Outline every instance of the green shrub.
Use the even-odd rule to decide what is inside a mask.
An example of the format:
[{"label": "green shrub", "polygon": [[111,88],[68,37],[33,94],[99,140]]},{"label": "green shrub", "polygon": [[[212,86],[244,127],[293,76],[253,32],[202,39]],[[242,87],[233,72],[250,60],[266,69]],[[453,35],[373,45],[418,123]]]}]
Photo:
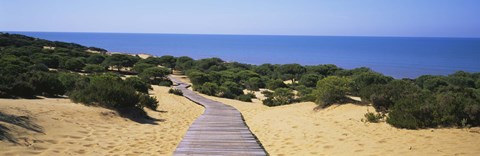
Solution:
[{"label": "green shrub", "polygon": [[69,70],[78,71],[82,69],[85,65],[80,59],[74,58],[73,58],[66,60],[66,61],[63,66],[64,68]]},{"label": "green shrub", "polygon": [[300,78],[299,83],[301,85],[303,85],[307,87],[316,87],[317,82],[324,77],[322,75],[312,74],[306,74],[304,75]]},{"label": "green shrub", "polygon": [[280,66],[279,65],[278,72],[283,76],[281,77],[285,80],[292,80],[292,83],[299,79],[302,74],[306,72],[306,68],[298,64],[285,64]]},{"label": "green shrub", "polygon": [[224,86],[220,86],[216,92],[218,92],[213,96],[217,96],[225,98],[234,99],[239,95],[237,95],[233,94],[228,88]]},{"label": "green shrub", "polygon": [[455,86],[463,88],[475,88],[475,82],[472,78],[465,76],[461,76],[453,74],[454,75],[450,75],[446,78],[449,83],[450,84],[454,86]]},{"label": "green shrub", "polygon": [[445,78],[441,77],[436,77],[434,78],[425,80],[424,85],[423,83],[423,88],[426,89],[431,90],[429,91],[435,92],[439,90],[441,88],[449,85],[447,81],[446,82]]},{"label": "green shrub", "polygon": [[163,66],[169,68],[174,68],[175,66],[175,64],[177,60],[174,56],[166,55],[162,56],[158,58],[158,63]]},{"label": "green shrub", "polygon": [[12,86],[10,93],[13,95],[23,97],[33,97],[35,94],[35,90],[34,85],[33,87],[30,83],[23,81],[16,81]]},{"label": "green shrub", "polygon": [[244,94],[250,97],[251,98],[256,98],[256,95],[252,92],[248,92],[250,93]]},{"label": "green shrub", "polygon": [[187,72],[187,75],[194,86],[194,87],[196,86],[200,86],[207,82],[209,82],[208,75],[202,72],[194,70],[192,70]]},{"label": "green shrub", "polygon": [[248,102],[252,102],[252,100],[251,96],[247,95],[240,95],[236,97],[238,98],[237,99],[241,101]]},{"label": "green shrub", "polygon": [[290,89],[284,88],[278,88],[272,93],[264,92],[267,94],[265,94],[267,98],[262,101],[264,105],[271,106],[277,106],[281,105],[290,104],[294,102],[296,102],[296,100],[293,93]]},{"label": "green shrub", "polygon": [[245,85],[248,90],[256,91],[260,90],[258,89],[265,86],[260,78],[256,77],[251,77],[253,78],[249,78],[248,81],[245,82]]},{"label": "green shrub", "polygon": [[183,92],[179,89],[170,88],[169,91],[170,94],[175,94],[176,95],[183,96]]},{"label": "green shrub", "polygon": [[386,121],[394,127],[412,129],[422,128],[436,126],[433,122],[434,118],[432,115],[433,111],[433,106],[431,102],[432,98],[428,95],[408,94],[409,95],[404,95],[404,97],[398,100],[396,100],[394,106],[390,110]]},{"label": "green shrub", "polygon": [[85,72],[90,73],[97,73],[106,72],[106,67],[105,67],[101,65],[91,64],[86,65],[83,69]]},{"label": "green shrub", "polygon": [[370,101],[371,101],[374,108],[379,112],[385,112],[394,105],[394,102],[390,99],[389,95],[383,94],[375,94],[370,96]]},{"label": "green shrub", "polygon": [[28,67],[28,70],[31,71],[37,71],[48,72],[49,70],[47,66],[46,65],[37,63],[37,64],[32,65]]},{"label": "green shrub", "polygon": [[89,56],[86,61],[89,64],[97,64],[97,65],[102,63],[105,59],[105,56],[104,56],[100,54],[94,54],[90,56]]},{"label": "green shrub", "polygon": [[139,97],[139,103],[142,107],[146,107],[152,110],[156,110],[158,106],[158,100],[154,97],[150,96],[147,94],[140,94]]},{"label": "green shrub", "polygon": [[152,89],[150,84],[147,83],[141,80],[140,78],[136,77],[129,77],[125,79],[125,83],[128,85],[132,86],[137,91],[143,93],[148,94],[149,89]]},{"label": "green shrub", "polygon": [[385,76],[381,74],[373,72],[364,72],[353,76],[352,82],[351,85],[351,93],[355,95],[359,95],[362,89],[369,86],[373,85],[386,84],[392,80],[393,80],[393,78]]},{"label": "green shrub", "polygon": [[59,77],[55,74],[46,72],[34,72],[30,74],[29,75],[29,83],[33,86],[34,86],[36,94],[44,95],[49,96],[54,96],[61,95],[65,94],[66,90],[65,86],[62,83],[58,78]]},{"label": "green shrub", "polygon": [[169,87],[173,85],[173,82],[169,80],[162,80],[157,83],[156,84],[160,86],[164,86]]},{"label": "green shrub", "polygon": [[219,90],[219,88],[217,84],[209,82],[207,82],[205,83],[199,87],[198,86],[197,91],[199,91],[201,93],[212,96],[216,95],[216,94]]},{"label": "green shrub", "polygon": [[131,67],[140,60],[140,58],[136,56],[133,56],[125,54],[112,54],[112,55],[106,58],[102,63],[103,65],[112,67],[117,68],[118,72],[119,71],[124,67]]},{"label": "green shrub", "polygon": [[145,69],[153,67],[156,67],[156,65],[152,64],[137,62],[139,63],[136,63],[133,67],[133,71],[134,71],[138,73],[142,73]]},{"label": "green shrub", "polygon": [[364,115],[366,119],[366,121],[374,123],[380,122],[383,118],[384,116],[382,114],[369,112]]},{"label": "green shrub", "polygon": [[316,98],[315,94],[314,93],[313,94],[314,90],[315,89],[307,87],[302,85],[298,86],[296,86],[295,89],[297,92],[298,99],[301,101],[306,101],[315,102]]},{"label": "green shrub", "polygon": [[420,87],[409,81],[403,80],[394,80],[385,85],[372,85],[365,88],[361,90],[361,94],[362,100],[370,101],[376,110],[381,112],[385,112],[393,106],[397,101],[405,98],[412,95],[419,96],[422,92]]},{"label": "green shrub", "polygon": [[185,71],[191,69],[193,67],[194,61],[192,58],[185,56],[180,56],[182,57],[178,57],[175,64],[176,65],[175,68],[176,70]]},{"label": "green shrub", "polygon": [[232,82],[227,82],[229,81],[225,82],[220,86],[223,87],[227,90],[226,91],[236,96],[241,95],[243,94],[243,90],[242,86],[238,85],[239,84]]},{"label": "green shrub", "polygon": [[157,84],[161,82],[161,81],[166,79],[165,78],[169,73],[170,75],[170,70],[166,68],[158,67],[152,67],[150,68],[144,69],[143,72],[138,75],[143,81],[148,82],[152,84]]},{"label": "green shrub", "polygon": [[274,79],[276,80],[271,80],[267,82],[266,87],[267,88],[273,90],[277,89],[278,88],[286,88],[288,87],[283,81],[279,79]]},{"label": "green shrub", "polygon": [[78,74],[74,73],[62,72],[59,73],[58,74],[58,78],[65,88],[66,92],[68,93],[70,91],[74,90],[76,86],[76,82],[80,80],[82,76]]},{"label": "green shrub", "polygon": [[94,76],[89,78],[88,84],[82,88],[77,87],[71,94],[70,97],[71,100],[77,103],[83,103],[87,105],[95,105],[116,110],[124,108],[132,108],[136,107],[139,108],[137,104],[139,103],[139,96],[133,87],[124,83],[120,78],[107,75],[102,75],[100,76]]},{"label": "green shrub", "polygon": [[329,76],[324,79],[320,80],[317,84],[317,88],[315,92],[317,96],[317,98],[316,103],[321,106],[324,107],[331,105],[329,104],[337,103],[341,103],[345,101],[346,99],[345,94],[349,91],[349,87],[350,81],[348,78],[333,76]]}]

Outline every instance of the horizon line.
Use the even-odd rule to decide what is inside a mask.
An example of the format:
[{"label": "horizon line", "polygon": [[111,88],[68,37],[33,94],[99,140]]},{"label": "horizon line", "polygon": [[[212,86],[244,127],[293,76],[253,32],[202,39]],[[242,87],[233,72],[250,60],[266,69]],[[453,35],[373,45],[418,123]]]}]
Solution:
[{"label": "horizon line", "polygon": [[480,39],[480,37],[476,37],[456,36],[406,36],[384,35],[373,36],[361,35],[311,35],[289,34],[236,34],[220,33],[216,34],[214,33],[210,34],[206,33],[172,33],[150,32],[100,32],[78,31],[29,31],[31,30],[23,31],[16,31],[2,30],[1,32],[8,32],[6,33],[13,32],[29,32],[50,33],[88,33],[109,34],[150,34],[155,35],[153,34],[174,35],[217,35],[222,36],[220,35],[229,36],[280,36],[301,37],[377,37],[379,38],[384,37],[389,38],[387,37],[396,38],[454,38],[475,39]]}]

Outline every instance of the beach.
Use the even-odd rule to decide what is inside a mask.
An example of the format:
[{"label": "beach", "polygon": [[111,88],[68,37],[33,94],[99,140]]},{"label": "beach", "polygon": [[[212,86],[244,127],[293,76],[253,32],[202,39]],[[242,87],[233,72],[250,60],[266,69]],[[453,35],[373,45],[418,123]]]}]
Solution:
[{"label": "beach", "polygon": [[3,113],[18,116],[26,116],[35,124],[41,127],[42,133],[31,131],[11,124],[1,123],[11,129],[12,135],[17,137],[19,145],[5,142],[0,142],[0,155],[118,155],[171,155],[187,130],[190,125],[199,115],[203,113],[204,108],[180,96],[168,94],[168,87],[153,86],[152,96],[156,96],[159,102],[158,111],[146,110],[149,116],[157,120],[152,123],[139,123],[126,118],[120,117],[115,111],[97,107],[90,107],[79,104],[75,104],[68,99],[56,98],[32,99],[0,99],[0,109]]}]

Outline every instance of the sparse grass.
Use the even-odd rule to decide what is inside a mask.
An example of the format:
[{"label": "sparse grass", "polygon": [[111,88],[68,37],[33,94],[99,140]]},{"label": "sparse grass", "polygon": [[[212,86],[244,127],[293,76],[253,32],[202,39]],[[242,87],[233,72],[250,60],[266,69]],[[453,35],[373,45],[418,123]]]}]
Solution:
[{"label": "sparse grass", "polygon": [[377,123],[383,120],[384,117],[385,116],[379,113],[375,113],[369,112],[364,115],[366,119],[366,121],[373,123]]}]

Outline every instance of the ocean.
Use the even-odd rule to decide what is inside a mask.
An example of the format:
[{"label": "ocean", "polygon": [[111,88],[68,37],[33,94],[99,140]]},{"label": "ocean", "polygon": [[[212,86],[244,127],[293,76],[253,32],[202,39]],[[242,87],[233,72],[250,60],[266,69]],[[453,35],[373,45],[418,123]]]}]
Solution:
[{"label": "ocean", "polygon": [[213,57],[218,57],[226,61],[235,61],[243,63],[256,64],[270,63],[277,64],[298,63],[303,65],[334,64],[347,69],[362,67],[368,67],[378,72],[397,78],[415,78],[421,75],[447,75],[459,70],[471,72],[480,72],[480,38],[429,38],[407,37],[344,37],[322,36],[278,36],[256,35],[204,35],[182,34],[146,34],[124,33],[75,33],[53,32],[9,32],[57,41],[72,42],[88,46],[93,46],[106,49],[113,52],[138,53],[152,54],[158,56],[166,55],[181,56],[187,56],[197,59]]}]

